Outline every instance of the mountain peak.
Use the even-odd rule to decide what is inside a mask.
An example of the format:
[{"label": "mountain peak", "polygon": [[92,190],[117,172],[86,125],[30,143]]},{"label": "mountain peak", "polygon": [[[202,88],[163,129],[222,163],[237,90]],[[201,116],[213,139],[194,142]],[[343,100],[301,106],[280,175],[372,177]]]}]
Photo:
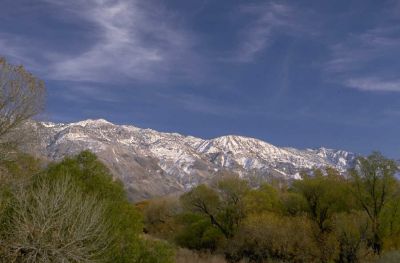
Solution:
[{"label": "mountain peak", "polygon": [[237,152],[247,151],[248,152],[257,149],[278,149],[278,147],[272,145],[264,141],[254,138],[244,136],[234,135],[228,135],[226,136],[222,136],[208,141],[209,145],[205,148],[211,149],[209,148],[214,147],[219,150]]},{"label": "mountain peak", "polygon": [[104,119],[88,119],[86,120],[85,120],[73,123],[70,123],[70,125],[75,125],[84,126],[91,125],[89,126],[108,125],[114,125],[114,124]]}]

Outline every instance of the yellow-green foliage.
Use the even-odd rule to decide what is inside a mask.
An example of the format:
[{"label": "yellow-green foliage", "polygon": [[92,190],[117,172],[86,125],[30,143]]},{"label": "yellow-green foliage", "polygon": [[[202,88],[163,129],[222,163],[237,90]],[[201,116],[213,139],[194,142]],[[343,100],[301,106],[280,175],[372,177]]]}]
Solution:
[{"label": "yellow-green foliage", "polygon": [[[10,175],[24,175],[23,183],[2,185],[0,194],[0,258],[8,262],[130,262],[173,262],[174,254],[172,247],[165,242],[142,239],[143,220],[133,204],[129,203],[121,183],[114,180],[108,170],[97,158],[94,154],[84,151],[78,155],[50,165],[44,171],[31,164],[32,159],[28,158],[21,159],[19,163],[1,166],[10,171]],[[23,171],[19,168],[25,166],[34,168]]]},{"label": "yellow-green foliage", "polygon": [[96,195],[101,201],[105,203],[106,215],[111,221],[110,237],[115,240],[109,250],[110,256],[114,262],[135,262],[135,258],[139,253],[139,239],[138,235],[143,227],[141,217],[132,204],[129,203],[122,185],[119,181],[114,181],[105,165],[100,162],[95,155],[87,151],[85,151],[71,158],[67,158],[61,162],[50,165],[42,176],[48,178],[48,180],[58,180],[61,178],[69,177],[84,193],[91,195]]},{"label": "yellow-green foliage", "polygon": [[214,251],[221,246],[225,238],[222,232],[217,227],[213,226],[208,218],[205,218],[200,215],[191,213],[186,213],[177,218],[177,222],[183,225],[175,235],[175,240],[178,245],[184,247],[191,249],[204,251],[208,250],[210,251]]},{"label": "yellow-green foliage", "polygon": [[362,211],[354,211],[350,213],[339,213],[335,215],[335,232],[334,232],[337,243],[338,256],[337,257],[339,262],[360,262],[364,261],[369,258],[372,254],[372,250],[368,248],[368,239],[371,234],[369,226],[368,217],[366,213]]},{"label": "yellow-green foliage", "polygon": [[[395,161],[386,159],[380,153],[374,153],[365,158],[363,157],[358,159],[358,166],[350,170],[350,173],[353,185],[353,193],[357,200],[361,210],[363,210],[368,216],[371,227],[372,235],[369,240],[371,247],[376,254],[380,254],[385,246],[384,240],[388,235],[392,235],[396,228],[393,226],[389,228],[389,232],[385,232],[385,221],[391,213],[395,213],[394,209],[398,206],[394,204],[399,196],[399,185],[394,175],[398,169],[398,167]],[[389,222],[396,223],[396,220],[389,220]],[[392,205],[392,212],[386,210],[390,209]]]},{"label": "yellow-green foliage", "polygon": [[0,160],[0,180],[2,184],[2,187],[8,187],[15,188],[23,184],[28,182],[31,178],[33,176],[41,172],[44,165],[40,160],[33,157],[27,154],[21,153],[16,153],[14,158],[10,160]]},{"label": "yellow-green foliage", "polygon": [[305,212],[309,215],[310,219],[316,223],[320,231],[323,232],[330,231],[332,227],[332,223],[331,220],[334,213],[351,210],[351,199],[349,195],[348,183],[339,177],[327,176],[322,175],[322,171],[316,170],[314,176],[304,176],[302,180],[295,181],[292,186],[291,191],[298,194],[303,198],[296,199],[301,203],[295,206],[298,207],[304,207],[304,203],[306,204],[306,208]]},{"label": "yellow-green foliage", "polygon": [[[169,240],[173,240],[173,237],[175,232],[179,226],[176,222],[176,217],[181,211],[179,200],[175,197],[168,197],[164,198],[161,198],[149,201],[145,203],[141,202],[139,205],[144,216],[145,231],[150,234],[157,237]],[[138,207],[138,205],[135,206]]]},{"label": "yellow-green foliage", "polygon": [[302,172],[302,178],[283,186],[279,184],[264,184],[257,188],[250,189],[245,181],[231,177],[221,177],[219,182],[208,185],[200,185],[181,196],[182,210],[169,219],[174,223],[169,223],[178,245],[191,249],[215,253],[226,256],[229,261],[262,262],[374,262],[382,253],[392,260],[398,254],[390,252],[399,250],[400,242],[400,183],[395,177],[396,168],[393,162],[375,153],[366,158],[360,158],[355,169],[350,171],[350,175],[344,176],[332,168],[318,169],[308,174]]},{"label": "yellow-green foliage", "polygon": [[247,182],[235,177],[227,177],[218,181],[214,187],[203,185],[198,186],[187,193],[181,196],[181,201],[184,208],[191,212],[196,213],[204,217],[227,238],[231,238],[240,225],[246,215],[245,200],[246,194],[250,191]]},{"label": "yellow-green foliage", "polygon": [[311,222],[305,217],[282,217],[269,212],[256,215],[252,215],[246,219],[243,225],[236,235],[228,244],[226,251],[228,258],[234,261],[238,261],[243,258],[247,258],[252,261],[257,262],[272,260],[280,260],[284,262],[319,262],[319,252],[317,248],[318,245],[312,237],[312,229]]},{"label": "yellow-green foliage", "polygon": [[136,261],[142,263],[173,263],[175,256],[175,252],[173,248],[166,241],[149,239],[144,238],[140,244],[140,253]]},{"label": "yellow-green foliage", "polygon": [[246,213],[250,214],[266,212],[280,212],[282,209],[282,204],[279,195],[278,190],[267,184],[262,184],[259,188],[248,191],[244,198]]}]

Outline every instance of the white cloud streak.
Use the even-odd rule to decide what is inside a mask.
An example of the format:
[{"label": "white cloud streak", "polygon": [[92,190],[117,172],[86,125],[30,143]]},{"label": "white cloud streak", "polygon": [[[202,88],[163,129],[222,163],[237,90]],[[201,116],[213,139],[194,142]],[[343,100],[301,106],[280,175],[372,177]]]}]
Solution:
[{"label": "white cloud streak", "polygon": [[5,33],[0,33],[0,55],[6,55],[8,59],[11,59],[15,63],[21,64],[29,68],[40,68],[35,60],[31,58],[28,49],[23,47],[26,45],[26,41],[23,38]]},{"label": "white cloud streak", "polygon": [[346,81],[345,85],[351,88],[353,88],[364,91],[381,91],[400,92],[400,79],[390,80],[374,78],[375,77],[364,77],[366,78],[350,79],[346,80]]},{"label": "white cloud streak", "polygon": [[239,10],[239,15],[253,17],[252,22],[239,33],[239,36],[241,40],[233,59],[239,62],[250,62],[254,61],[259,53],[266,49],[275,40],[277,32],[288,34],[292,34],[296,31],[302,30],[300,27],[297,15],[291,6],[282,3],[268,2],[269,3],[257,4],[253,4],[242,6]]},{"label": "white cloud streak", "polygon": [[[336,79],[345,86],[363,91],[381,91],[400,92],[400,80],[396,79],[395,64],[397,60],[396,56],[400,51],[400,26],[380,26],[362,33],[351,35],[344,41],[331,46],[331,59],[325,64],[324,68],[330,78]],[[383,61],[385,61],[384,65],[379,64]]]},{"label": "white cloud streak", "polygon": [[7,43],[0,42],[0,52],[4,45],[13,47],[13,49],[4,48],[7,56],[21,60],[25,63],[38,53],[44,61],[42,74],[46,79],[114,83],[124,79],[131,79],[141,81],[163,81],[170,77],[186,77],[195,71],[190,65],[196,63],[197,57],[193,49],[195,43],[193,35],[175,23],[176,17],[160,5],[154,5],[154,1],[126,0],[76,0],[72,1],[54,0],[41,0],[62,14],[62,20],[73,21],[77,19],[88,24],[94,39],[85,50],[76,51],[72,54],[68,51],[63,52],[62,47],[57,51],[45,50],[41,47],[27,44],[29,40],[21,41],[10,36],[7,37]]},{"label": "white cloud streak", "polygon": [[[73,79],[82,81],[98,81],[102,79],[125,77],[141,80],[160,80],[173,64],[179,68],[187,57],[192,55],[191,50],[191,40],[189,35],[182,30],[177,29],[167,12],[156,6],[146,5],[143,1],[129,0],[117,0],[113,1],[101,0],[94,0],[86,1],[80,0],[77,5],[71,7],[68,2],[71,12],[93,24],[99,29],[98,40],[85,52],[61,59],[57,59],[52,68],[50,75],[57,79]],[[50,2],[64,6],[59,0]]]}]

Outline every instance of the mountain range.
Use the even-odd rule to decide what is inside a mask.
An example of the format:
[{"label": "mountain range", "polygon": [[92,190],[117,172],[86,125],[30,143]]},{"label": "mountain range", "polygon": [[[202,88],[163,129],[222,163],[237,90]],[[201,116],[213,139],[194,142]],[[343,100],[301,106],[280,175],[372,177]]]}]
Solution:
[{"label": "mountain range", "polygon": [[34,123],[34,127],[39,135],[39,141],[36,151],[49,160],[57,161],[67,156],[76,154],[83,150],[89,150],[95,153],[107,166],[111,171],[114,177],[122,181],[131,200],[136,201],[154,197],[183,192],[199,184],[207,182],[218,176],[228,173],[233,173],[257,183],[274,178],[288,180],[301,178],[298,173],[302,170],[310,170],[314,168],[330,166],[344,172],[353,164],[357,155],[343,150],[336,150],[324,148],[299,150],[294,148],[278,147],[258,139],[233,135],[224,136],[208,140],[174,133],[159,132],[151,129],[144,129],[128,125],[116,125],[103,119],[89,120],[66,124],[62,123],[40,122]]}]

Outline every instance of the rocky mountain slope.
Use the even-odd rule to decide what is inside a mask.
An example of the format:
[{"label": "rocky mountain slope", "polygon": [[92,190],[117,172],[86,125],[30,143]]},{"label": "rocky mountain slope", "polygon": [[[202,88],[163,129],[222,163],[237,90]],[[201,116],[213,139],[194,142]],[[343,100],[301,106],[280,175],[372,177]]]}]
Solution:
[{"label": "rocky mountain slope", "polygon": [[115,177],[123,181],[131,199],[136,200],[178,192],[186,190],[200,183],[205,182],[224,172],[233,172],[241,176],[261,181],[273,177],[289,179],[298,178],[300,170],[326,166],[332,166],[344,172],[354,161],[356,155],[349,152],[324,148],[300,150],[292,148],[280,148],[263,141],[252,138],[230,135],[208,140],[172,133],[164,133],[149,129],[143,129],[132,126],[122,125],[115,125],[105,120],[88,120],[69,124],[43,123],[34,123],[35,127],[40,135],[38,150],[43,156],[52,160],[58,160],[66,156],[75,154],[86,149],[93,151],[111,170]]}]

